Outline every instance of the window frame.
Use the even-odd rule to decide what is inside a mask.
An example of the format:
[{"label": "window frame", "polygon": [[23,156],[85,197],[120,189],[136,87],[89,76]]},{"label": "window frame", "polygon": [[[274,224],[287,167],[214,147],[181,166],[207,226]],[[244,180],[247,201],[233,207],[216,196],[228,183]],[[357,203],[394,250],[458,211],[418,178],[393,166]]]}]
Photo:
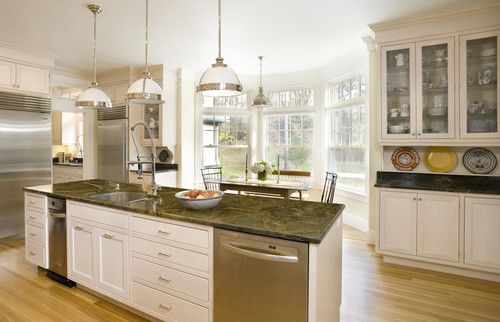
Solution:
[{"label": "window frame", "polygon": [[[331,148],[333,147],[332,142],[331,133],[333,129],[332,118],[333,113],[341,110],[362,107],[365,109],[365,126],[369,125],[368,96],[368,76],[364,70],[359,70],[337,78],[326,80],[324,95],[326,122],[327,122],[325,135],[327,144],[326,148],[327,154],[325,167],[329,170],[329,166],[331,163]],[[365,86],[366,86],[364,95],[356,98],[338,102],[329,103],[328,98],[329,84],[334,84],[361,77],[365,77]],[[354,189],[350,186],[344,185],[340,182],[337,183],[337,189],[349,194],[362,197],[363,198],[368,197],[369,189],[369,147],[369,129],[364,132],[365,151],[367,152],[367,157],[364,163],[365,169],[365,177],[364,190],[362,191]]]}]

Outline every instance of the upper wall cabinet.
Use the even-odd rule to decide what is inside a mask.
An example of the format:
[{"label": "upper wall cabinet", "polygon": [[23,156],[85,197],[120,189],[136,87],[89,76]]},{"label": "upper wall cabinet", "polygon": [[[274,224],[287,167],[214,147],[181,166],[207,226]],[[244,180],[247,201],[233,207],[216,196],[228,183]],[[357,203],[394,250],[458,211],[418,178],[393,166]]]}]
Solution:
[{"label": "upper wall cabinet", "polygon": [[50,72],[48,68],[41,68],[20,64],[0,60],[0,89],[2,89],[28,92],[40,94],[50,94]]},{"label": "upper wall cabinet", "polygon": [[461,77],[460,82],[461,87],[460,98],[460,115],[461,125],[460,138],[482,139],[487,138],[500,138],[500,113],[498,113],[498,102],[500,98],[500,92],[497,78],[498,72],[500,43],[499,38],[500,32],[496,31],[477,34],[465,35],[460,37],[460,73]]},{"label": "upper wall cabinet", "polygon": [[453,38],[435,40],[392,46],[382,47],[382,126],[382,140],[404,140],[451,139],[455,137],[454,118],[454,44]]}]

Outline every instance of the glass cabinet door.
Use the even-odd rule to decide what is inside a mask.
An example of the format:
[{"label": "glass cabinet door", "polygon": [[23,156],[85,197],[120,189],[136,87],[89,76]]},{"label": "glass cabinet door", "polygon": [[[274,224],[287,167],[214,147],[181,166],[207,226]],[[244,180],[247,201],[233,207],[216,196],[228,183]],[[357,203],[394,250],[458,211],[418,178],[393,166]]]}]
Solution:
[{"label": "glass cabinet door", "polygon": [[416,48],[417,72],[417,107],[418,111],[417,116],[417,138],[452,138],[455,136],[454,129],[454,53],[453,38],[443,40],[436,40],[418,43]]},{"label": "glass cabinet door", "polygon": [[500,138],[500,126],[498,108],[499,92],[497,79],[498,69],[498,54],[499,44],[498,33],[486,33],[479,35],[462,36],[461,41],[461,64],[462,78],[461,83],[463,89],[461,95],[461,107],[462,111],[461,136],[471,138]]},{"label": "glass cabinet door", "polygon": [[414,68],[414,45],[405,45],[403,46],[396,46],[384,47],[382,50],[382,113],[382,137],[394,139],[403,138],[411,138],[415,137],[414,110],[414,78],[413,74]]}]

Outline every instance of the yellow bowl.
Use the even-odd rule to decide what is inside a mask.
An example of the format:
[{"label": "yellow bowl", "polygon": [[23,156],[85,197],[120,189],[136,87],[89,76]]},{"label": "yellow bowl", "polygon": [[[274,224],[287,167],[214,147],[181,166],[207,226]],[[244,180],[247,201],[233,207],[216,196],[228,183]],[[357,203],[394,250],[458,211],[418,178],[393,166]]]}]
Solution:
[{"label": "yellow bowl", "polygon": [[424,164],[430,171],[435,172],[447,172],[452,171],[456,167],[457,161],[457,157],[455,153],[451,148],[445,147],[429,147],[426,151],[423,158]]}]

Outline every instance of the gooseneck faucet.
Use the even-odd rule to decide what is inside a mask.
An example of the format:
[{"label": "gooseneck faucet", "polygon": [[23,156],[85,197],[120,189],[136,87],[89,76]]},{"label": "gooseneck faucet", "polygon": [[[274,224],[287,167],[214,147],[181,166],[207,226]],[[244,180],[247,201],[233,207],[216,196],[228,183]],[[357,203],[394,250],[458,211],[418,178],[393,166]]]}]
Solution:
[{"label": "gooseneck faucet", "polygon": [[[152,194],[156,196],[157,195],[157,191],[161,189],[161,186],[156,183],[156,164],[155,160],[156,156],[156,149],[153,136],[152,130],[150,126],[144,122],[138,122],[131,127],[131,132],[132,140],[134,144],[136,150],[137,156],[137,161],[129,161],[129,164],[138,164],[138,178],[142,178],[142,165],[146,163],[152,163],[152,177],[151,186]],[[144,158],[144,156],[141,156],[135,139],[134,132],[137,126],[140,125],[144,126],[151,141],[151,161],[141,161],[141,158]]]}]

